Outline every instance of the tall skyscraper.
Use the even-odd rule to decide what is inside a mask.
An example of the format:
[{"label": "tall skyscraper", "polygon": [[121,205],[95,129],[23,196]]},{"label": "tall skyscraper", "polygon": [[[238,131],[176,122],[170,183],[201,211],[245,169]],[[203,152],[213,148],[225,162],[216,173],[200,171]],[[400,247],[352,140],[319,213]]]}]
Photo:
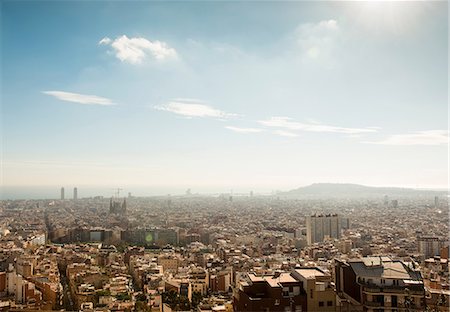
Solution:
[{"label": "tall skyscraper", "polygon": [[312,244],[316,242],[322,242],[326,237],[335,238],[340,238],[341,226],[340,218],[337,214],[329,215],[315,215],[307,217],[306,223],[307,229],[307,241],[308,245]]},{"label": "tall skyscraper", "polygon": [[76,200],[77,200],[78,195],[77,192],[77,187],[74,187],[73,192],[73,199]]},{"label": "tall skyscraper", "polygon": [[61,194],[60,193],[61,200],[63,200],[65,199],[64,188],[64,187],[61,187],[61,192],[60,190]]}]

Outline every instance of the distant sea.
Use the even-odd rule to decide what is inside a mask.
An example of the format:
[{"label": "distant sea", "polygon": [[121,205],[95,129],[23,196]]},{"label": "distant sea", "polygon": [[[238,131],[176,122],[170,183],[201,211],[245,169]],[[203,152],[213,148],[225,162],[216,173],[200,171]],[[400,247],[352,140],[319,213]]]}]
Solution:
[{"label": "distant sea", "polygon": [[[0,200],[32,199],[60,199],[60,194],[61,186],[2,186],[0,189]],[[179,194],[184,194],[187,189],[174,189],[150,187],[133,187],[127,188],[123,187],[123,190],[120,191],[120,196],[127,196],[130,191],[132,196],[157,196],[159,195],[164,196],[170,194],[174,195]],[[99,196],[110,197],[116,194],[118,188],[107,187],[77,186],[78,198],[81,198]],[[64,186],[65,190],[65,198],[69,199],[73,198],[73,190],[74,186]]]},{"label": "distant sea", "polygon": [[[60,199],[60,190],[62,186],[0,186],[0,200],[36,199]],[[132,196],[137,196],[141,197],[150,196],[185,195],[188,187],[171,187],[135,186],[125,187],[123,186],[120,192],[120,197],[126,197],[130,191]],[[111,197],[116,195],[117,187],[77,186],[78,198],[84,198],[98,196]],[[194,196],[198,193],[205,195],[218,195],[222,193],[229,193],[230,190],[203,187],[199,188],[192,187],[191,191]],[[73,198],[73,190],[74,186],[69,185],[65,186],[65,198],[69,199]],[[243,194],[249,194],[250,190],[237,190],[235,193],[237,196],[239,191]],[[259,193],[259,195],[265,195],[270,194],[270,190],[264,193]]]}]

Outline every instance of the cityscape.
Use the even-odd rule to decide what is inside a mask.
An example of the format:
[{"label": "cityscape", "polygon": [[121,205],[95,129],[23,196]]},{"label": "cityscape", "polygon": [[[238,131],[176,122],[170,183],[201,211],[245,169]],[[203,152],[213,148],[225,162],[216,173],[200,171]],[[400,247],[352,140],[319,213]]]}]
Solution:
[{"label": "cityscape", "polygon": [[[355,193],[347,198],[319,197],[309,190],[295,198],[288,192],[273,195],[235,194],[228,193],[212,196],[191,194],[189,189],[184,195],[151,197],[120,196],[120,188],[114,197],[79,197],[76,187],[70,199],[61,187],[60,198],[44,200],[4,200],[1,205],[0,288],[2,310],[130,311],[134,310],[151,311],[380,311],[447,311],[449,303],[449,227],[448,200],[445,192],[418,191],[401,189],[382,189],[392,195],[376,196],[380,190],[374,187],[372,197]],[[316,188],[330,189],[341,185],[316,185]],[[351,192],[355,185],[344,185]]]},{"label": "cityscape", "polygon": [[0,312],[37,311],[124,312],[450,312],[450,249],[448,91],[448,1],[26,1],[0,0],[1,75],[0,250]]}]

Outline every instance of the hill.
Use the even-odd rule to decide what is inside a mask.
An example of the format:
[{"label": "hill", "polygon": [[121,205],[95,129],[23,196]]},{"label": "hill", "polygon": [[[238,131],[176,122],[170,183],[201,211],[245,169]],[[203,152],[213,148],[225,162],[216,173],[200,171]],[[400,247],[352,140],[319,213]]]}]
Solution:
[{"label": "hill", "polygon": [[330,197],[350,198],[379,197],[386,195],[390,197],[414,197],[437,196],[447,196],[447,191],[429,190],[424,190],[408,188],[388,187],[374,187],[356,184],[325,183],[316,183],[311,185],[280,193],[279,195],[283,197],[289,197],[293,198],[298,197],[319,197],[323,198]]}]

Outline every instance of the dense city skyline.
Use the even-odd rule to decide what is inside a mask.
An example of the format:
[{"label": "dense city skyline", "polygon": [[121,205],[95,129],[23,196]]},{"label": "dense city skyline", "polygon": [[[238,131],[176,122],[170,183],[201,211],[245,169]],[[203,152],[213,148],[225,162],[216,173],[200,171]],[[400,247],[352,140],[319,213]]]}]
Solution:
[{"label": "dense city skyline", "polygon": [[2,2],[2,183],[4,189],[30,186],[51,187],[72,186],[147,188],[157,193],[176,193],[189,188],[199,192],[287,190],[317,182],[331,182],[428,188],[447,188],[448,131],[447,96],[448,60],[447,2],[237,2],[227,3],[189,2],[185,3],[137,2],[8,2]]},{"label": "dense city skyline", "polygon": [[0,0],[1,73],[0,246],[0,311],[170,312],[449,312],[450,302],[448,67],[448,1],[26,1]]}]

